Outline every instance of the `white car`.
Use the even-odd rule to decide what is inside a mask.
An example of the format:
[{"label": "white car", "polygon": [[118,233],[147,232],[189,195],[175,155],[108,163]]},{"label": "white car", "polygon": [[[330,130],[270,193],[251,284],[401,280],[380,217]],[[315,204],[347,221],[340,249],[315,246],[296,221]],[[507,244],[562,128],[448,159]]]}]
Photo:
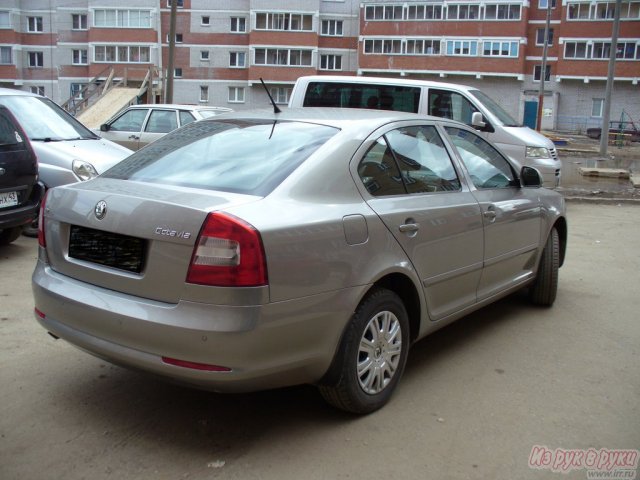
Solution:
[{"label": "white car", "polygon": [[94,132],[105,138],[133,150],[137,150],[170,132],[180,127],[195,121],[233,111],[229,108],[191,105],[169,104],[143,104],[139,105],[133,105],[121,111],[107,122],[101,125],[99,131]]}]

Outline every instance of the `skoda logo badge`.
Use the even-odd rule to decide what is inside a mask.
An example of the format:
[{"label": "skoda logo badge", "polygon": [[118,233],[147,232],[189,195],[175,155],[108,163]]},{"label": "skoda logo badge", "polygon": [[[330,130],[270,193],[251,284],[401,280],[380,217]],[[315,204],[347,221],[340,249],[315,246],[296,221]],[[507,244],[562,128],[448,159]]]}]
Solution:
[{"label": "skoda logo badge", "polygon": [[98,220],[102,220],[106,215],[107,211],[107,204],[103,199],[96,204],[94,211],[95,215]]}]

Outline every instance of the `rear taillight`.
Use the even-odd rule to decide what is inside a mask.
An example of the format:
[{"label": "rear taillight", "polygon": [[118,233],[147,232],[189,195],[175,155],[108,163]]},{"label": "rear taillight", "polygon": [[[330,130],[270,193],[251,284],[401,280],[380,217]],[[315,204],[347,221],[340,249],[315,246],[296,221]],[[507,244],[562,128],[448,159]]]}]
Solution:
[{"label": "rear taillight", "polygon": [[190,283],[213,286],[221,286],[230,287],[237,286],[246,287],[267,285],[267,272],[263,245],[259,232],[251,225],[231,215],[220,213],[210,213],[204,223],[196,243],[187,275],[186,281]]},{"label": "rear taillight", "polygon": [[44,195],[41,202],[38,218],[38,242],[41,247],[46,247],[46,240],[44,230],[45,226],[44,223],[44,215],[45,205],[47,197],[48,191]]}]

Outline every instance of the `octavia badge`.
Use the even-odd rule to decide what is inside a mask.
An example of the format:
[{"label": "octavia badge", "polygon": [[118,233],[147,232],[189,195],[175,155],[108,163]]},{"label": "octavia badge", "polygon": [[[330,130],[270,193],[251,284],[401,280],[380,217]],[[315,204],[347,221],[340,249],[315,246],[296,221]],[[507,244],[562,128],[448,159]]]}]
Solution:
[{"label": "octavia badge", "polygon": [[107,204],[103,199],[96,204],[94,211],[95,215],[98,220],[102,220],[106,215],[107,211]]}]

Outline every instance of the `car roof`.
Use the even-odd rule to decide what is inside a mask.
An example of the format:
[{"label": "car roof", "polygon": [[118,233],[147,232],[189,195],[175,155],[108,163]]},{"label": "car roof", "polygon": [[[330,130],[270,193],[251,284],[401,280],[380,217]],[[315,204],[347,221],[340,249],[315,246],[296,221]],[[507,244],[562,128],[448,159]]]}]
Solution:
[{"label": "car roof", "polygon": [[135,104],[137,105],[132,105],[126,108],[136,109],[141,108],[166,108],[170,109],[193,110],[225,110],[223,111],[231,110],[224,107],[208,106],[200,105],[178,104]]},{"label": "car roof", "polygon": [[6,96],[10,95],[19,96],[24,96],[41,97],[40,95],[36,94],[26,91],[17,89],[7,88],[0,88],[0,96]]},{"label": "car roof", "polygon": [[303,80],[307,82],[321,82],[342,83],[365,84],[374,84],[394,86],[439,87],[453,88],[464,91],[477,90],[476,88],[467,85],[445,82],[411,79],[384,77],[362,76],[314,75],[300,77],[299,80]]},{"label": "car roof", "polygon": [[274,113],[273,109],[257,109],[237,111],[210,118],[202,121],[221,121],[225,119],[250,119],[272,121],[276,120],[285,121],[297,121],[322,124],[342,129],[348,129],[357,127],[371,130],[392,122],[416,120],[440,122],[447,119],[425,115],[389,110],[378,110],[322,107],[299,107],[297,108],[282,108],[280,113]]}]

